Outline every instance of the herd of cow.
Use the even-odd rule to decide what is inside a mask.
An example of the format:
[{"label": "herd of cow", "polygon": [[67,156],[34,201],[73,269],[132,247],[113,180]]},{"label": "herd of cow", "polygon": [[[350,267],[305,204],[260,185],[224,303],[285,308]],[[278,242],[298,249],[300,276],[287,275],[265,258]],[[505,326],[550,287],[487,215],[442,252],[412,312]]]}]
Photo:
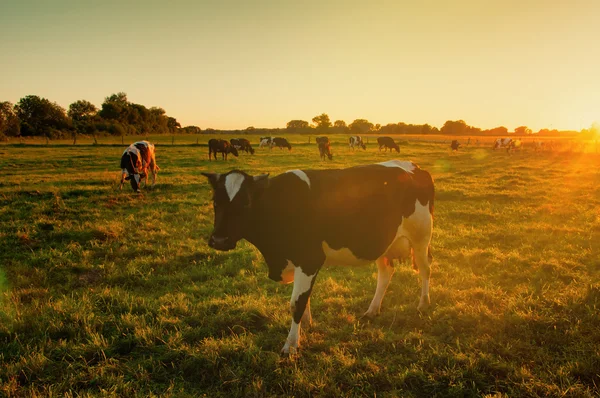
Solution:
[{"label": "herd of cow", "polygon": [[[208,179],[213,191],[214,228],[207,243],[213,249],[225,251],[234,249],[238,241],[245,239],[260,251],[268,267],[269,278],[280,283],[294,283],[290,305],[292,322],[282,353],[287,354],[298,350],[300,338],[300,324],[311,324],[310,297],[315,280],[321,268],[326,265],[357,265],[375,262],[378,270],[376,291],[365,315],[372,318],[379,313],[383,298],[394,271],[393,261],[412,258],[413,267],[419,274],[421,281],[421,292],[418,310],[424,310],[429,304],[429,283],[432,260],[430,245],[433,227],[434,185],[431,175],[410,161],[389,160],[384,162],[341,169],[317,170],[291,170],[270,179],[268,174],[253,176],[237,169],[223,174],[202,172]],[[134,191],[140,192],[140,184],[152,174],[153,185],[159,168],[156,164],[154,145],[146,141],[130,144],[121,157],[122,177],[120,187],[129,180]],[[247,138],[229,140],[211,139],[208,144],[210,158],[221,152],[223,160],[230,153],[237,157],[240,150],[253,154],[254,150]],[[261,137],[259,147],[293,148],[284,137]],[[319,136],[316,141],[321,159],[332,158],[330,139]],[[521,145],[520,140],[497,139],[492,148],[518,149]],[[400,150],[391,137],[380,137],[376,140],[380,149]],[[349,146],[353,149],[367,147],[360,136],[349,137]],[[457,151],[460,143],[455,139],[450,146]]]},{"label": "herd of cow", "polygon": [[[235,138],[228,141],[221,139],[212,138],[208,142],[209,161],[213,158],[217,161],[217,154],[221,153],[223,161],[227,159],[228,154],[232,154],[237,157],[239,156],[239,151],[242,150],[248,153],[254,154],[255,152],[251,145],[250,141],[244,138]],[[260,137],[259,148],[267,147],[270,149],[277,147],[281,149],[286,148],[291,151],[292,147],[286,138],[280,137]],[[322,161],[326,158],[332,160],[331,144],[328,137],[322,136],[316,138],[317,147]],[[380,137],[376,140],[380,151],[395,150],[399,153],[399,145],[390,137]],[[349,147],[353,149],[358,148],[366,149],[366,145],[360,136],[351,136],[349,139]]]}]

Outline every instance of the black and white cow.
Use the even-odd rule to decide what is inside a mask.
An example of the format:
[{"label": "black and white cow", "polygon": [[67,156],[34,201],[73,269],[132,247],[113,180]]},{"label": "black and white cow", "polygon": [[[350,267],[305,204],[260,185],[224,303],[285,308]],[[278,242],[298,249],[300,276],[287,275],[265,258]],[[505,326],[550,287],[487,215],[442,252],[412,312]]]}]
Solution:
[{"label": "black and white cow", "polygon": [[217,153],[222,153],[222,159],[227,160],[227,156],[230,152],[236,157],[240,156],[239,155],[238,151],[235,147],[225,140],[212,138],[208,141],[209,155],[209,162],[211,159],[211,154],[214,155],[214,159],[217,160]]},{"label": "black and white cow", "polygon": [[365,315],[371,317],[379,313],[383,297],[394,272],[393,260],[408,258],[412,254],[413,266],[419,273],[422,281],[419,311],[429,306],[429,282],[432,259],[430,247],[433,225],[434,187],[431,175],[410,161],[391,160],[377,164],[334,170],[292,170],[272,178],[267,175],[252,176],[236,169],[225,174],[204,173],[213,187],[214,229],[207,244],[214,249],[227,251],[235,248],[238,241],[244,238],[258,248],[264,257],[271,280],[283,283],[294,283],[291,301],[292,323],[282,353],[288,353],[298,348],[301,322],[311,323],[310,296],[318,271],[325,265],[360,265],[375,262],[378,268],[378,276],[375,294]]},{"label": "black and white cow", "polygon": [[378,137],[377,141],[379,146],[379,152],[384,147],[386,152],[389,147],[391,153],[391,149],[395,149],[399,154],[399,148],[398,143],[397,145],[391,137],[384,136],[386,137]]},{"label": "black and white cow", "polygon": [[330,160],[332,160],[333,154],[332,156],[330,145],[330,141],[328,137],[323,136],[321,137],[316,137],[316,140],[321,160],[323,160],[327,157]]},{"label": "black and white cow", "polygon": [[494,142],[493,148],[492,149],[494,150],[502,148],[509,148],[510,145],[513,140],[510,138],[497,138]]},{"label": "black and white cow", "polygon": [[286,138],[278,137],[274,137],[272,141],[272,147],[275,146],[280,147],[278,148],[282,149],[285,147],[289,149],[287,150],[291,150],[292,148],[291,143],[290,145]]},{"label": "black and white cow", "polygon": [[519,139],[513,139],[515,140],[511,140],[511,141],[507,148],[507,152],[521,150],[523,145],[523,142]]},{"label": "black and white cow", "polygon": [[353,151],[355,147],[362,147],[362,149],[366,150],[366,146],[363,141],[361,136],[351,136],[349,139],[349,147],[353,149]]},{"label": "black and white cow", "polygon": [[141,184],[143,180],[147,183],[147,175],[152,172],[152,186],[155,186],[156,175],[160,169],[156,163],[155,154],[155,146],[149,142],[144,140],[132,144],[123,152],[120,163],[122,171],[119,189],[121,189],[125,181],[130,181],[132,188],[135,192],[140,192]]},{"label": "black and white cow", "polygon": [[265,147],[266,146],[272,149],[273,141],[273,137],[260,137],[259,146],[259,148]]},{"label": "black and white cow", "polygon": [[230,144],[234,146],[238,151],[242,150],[246,152],[247,153],[254,154],[255,152],[251,145],[250,141],[244,138],[233,138],[231,139],[230,140]]},{"label": "black and white cow", "polygon": [[458,140],[453,140],[451,143],[451,149],[454,151],[458,151],[458,150],[461,145]]}]

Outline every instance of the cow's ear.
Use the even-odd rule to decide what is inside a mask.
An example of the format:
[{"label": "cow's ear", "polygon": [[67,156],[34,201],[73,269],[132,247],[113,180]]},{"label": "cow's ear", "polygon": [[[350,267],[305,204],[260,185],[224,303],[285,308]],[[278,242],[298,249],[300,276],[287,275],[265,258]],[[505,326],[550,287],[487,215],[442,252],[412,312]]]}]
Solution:
[{"label": "cow's ear", "polygon": [[255,183],[265,180],[268,180],[269,174],[270,173],[265,173],[267,174],[263,174],[256,176],[253,177]]},{"label": "cow's ear", "polygon": [[214,190],[220,177],[220,174],[216,173],[211,173],[201,172],[201,174],[207,177]]},{"label": "cow's ear", "polygon": [[253,177],[253,189],[255,192],[261,190],[265,189],[269,184],[269,175],[268,173],[266,174],[259,175]]}]

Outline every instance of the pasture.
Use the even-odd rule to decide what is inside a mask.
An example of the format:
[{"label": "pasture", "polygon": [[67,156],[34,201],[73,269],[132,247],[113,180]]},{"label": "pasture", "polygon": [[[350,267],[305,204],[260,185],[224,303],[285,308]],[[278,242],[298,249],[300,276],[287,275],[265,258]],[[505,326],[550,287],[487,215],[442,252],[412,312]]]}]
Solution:
[{"label": "pasture", "polygon": [[[256,149],[256,154],[209,162],[206,146],[157,144],[157,163],[161,167],[155,188],[135,195],[128,185],[118,192],[120,145],[1,145],[0,150],[0,395],[9,396],[311,396],[599,396],[600,386],[600,155],[595,153],[535,152],[527,149],[513,154],[470,145],[450,154],[449,144],[409,140],[399,153],[378,153],[372,139],[366,151],[347,149],[346,136],[332,137],[333,161],[320,161],[316,145],[306,143],[306,137],[290,136],[293,151]],[[232,252],[217,252],[206,246],[213,222],[210,187],[201,171],[225,172],[237,167],[251,174],[278,173],[297,168],[339,168],[394,159],[412,160],[433,174],[436,190],[430,310],[422,315],[416,310],[421,284],[410,263],[398,264],[378,318],[371,321],[361,318],[373,295],[376,283],[376,265],[359,268],[333,267],[321,270],[312,293],[313,327],[304,330],[300,355],[282,358],[279,353],[288,333],[291,286],[270,281],[260,253],[245,241]]]}]

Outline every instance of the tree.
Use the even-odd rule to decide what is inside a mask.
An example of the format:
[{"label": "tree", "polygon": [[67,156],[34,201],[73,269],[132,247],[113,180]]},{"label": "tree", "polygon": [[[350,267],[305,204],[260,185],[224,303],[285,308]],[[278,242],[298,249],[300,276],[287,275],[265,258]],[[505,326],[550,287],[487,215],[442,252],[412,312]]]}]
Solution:
[{"label": "tree", "polygon": [[95,105],[88,101],[84,100],[79,100],[69,105],[68,116],[72,119],[74,128],[73,133],[73,145],[76,145],[77,133],[92,133],[95,131],[95,127],[93,123],[93,120],[98,111]]},{"label": "tree", "polygon": [[322,131],[327,130],[332,125],[330,121],[330,119],[328,115],[324,113],[320,114],[322,115],[315,116],[312,120],[312,121],[316,126],[316,128]]},{"label": "tree", "polygon": [[56,104],[51,102],[45,98],[41,98],[34,95],[30,95],[20,99],[15,108],[16,113],[21,122],[21,134],[26,135],[43,135],[49,138],[52,134],[59,134],[61,130],[65,130],[69,128],[70,124],[66,114],[65,109]]},{"label": "tree", "polygon": [[369,132],[373,130],[374,126],[372,122],[371,124],[368,120],[364,119],[356,119],[348,126],[351,132],[352,132],[358,135],[364,134]]},{"label": "tree", "polygon": [[520,126],[516,128],[515,129],[515,134],[518,135],[525,135],[532,134],[532,130],[526,126]]},{"label": "tree", "polygon": [[5,102],[0,102],[0,137],[5,136],[10,136],[15,137],[20,135],[20,121],[15,111],[13,104],[7,101]]},{"label": "tree", "polygon": [[303,133],[304,132],[308,132],[309,128],[309,124],[307,121],[299,120],[292,120],[288,122],[286,127],[288,131],[293,132]]},{"label": "tree", "polygon": [[167,125],[169,129],[171,132],[175,132],[178,128],[181,128],[181,126],[179,122],[174,118],[172,117],[168,117],[167,121]]},{"label": "tree", "polygon": [[342,128],[343,129],[347,128],[346,122],[342,120],[336,120],[334,123],[334,127],[338,128]]},{"label": "tree", "polygon": [[481,130],[482,129],[467,125],[463,120],[453,121],[448,120],[440,130],[441,133],[447,135],[462,135],[477,134],[481,133]]},{"label": "tree", "polygon": [[90,119],[97,114],[97,109],[95,105],[88,101],[84,100],[79,100],[69,105],[68,116],[75,121],[84,121]]},{"label": "tree", "polygon": [[483,133],[489,135],[493,135],[504,136],[508,134],[508,130],[507,128],[503,126],[500,126],[495,128],[487,130],[484,130]]}]

